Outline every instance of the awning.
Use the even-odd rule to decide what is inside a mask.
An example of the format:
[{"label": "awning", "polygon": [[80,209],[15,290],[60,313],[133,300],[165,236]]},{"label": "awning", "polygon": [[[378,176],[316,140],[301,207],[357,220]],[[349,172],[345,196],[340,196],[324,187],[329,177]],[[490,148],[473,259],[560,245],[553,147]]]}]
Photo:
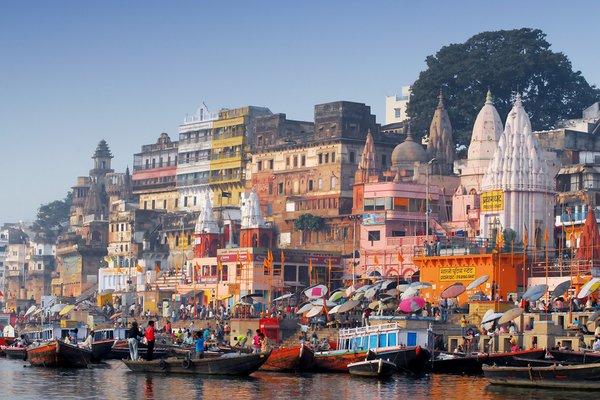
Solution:
[{"label": "awning", "polygon": [[66,306],[60,310],[59,315],[61,315],[62,316],[67,314],[75,308],[75,306],[73,305],[68,305]]}]

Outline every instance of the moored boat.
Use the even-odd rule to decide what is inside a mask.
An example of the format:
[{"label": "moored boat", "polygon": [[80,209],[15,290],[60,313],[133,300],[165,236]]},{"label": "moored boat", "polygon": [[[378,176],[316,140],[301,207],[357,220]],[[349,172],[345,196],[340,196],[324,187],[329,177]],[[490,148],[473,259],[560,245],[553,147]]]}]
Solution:
[{"label": "moored boat", "polygon": [[390,377],[398,371],[395,363],[393,362],[382,359],[372,359],[349,364],[348,367],[350,374],[359,376],[374,377],[382,379]]},{"label": "moored boat", "polygon": [[558,365],[539,367],[508,367],[484,365],[483,370],[485,378],[492,384],[514,386],[525,386],[570,389],[589,389],[600,390],[600,364],[584,364],[580,365],[572,365],[564,366]]},{"label": "moored boat", "polygon": [[297,346],[286,348],[274,349],[266,362],[261,366],[261,370],[265,371],[280,372],[300,371],[309,369],[308,368],[312,365],[314,357],[314,351],[306,344],[302,344],[301,346]]},{"label": "moored boat", "polygon": [[432,373],[475,375],[483,373],[482,367],[484,364],[504,366],[518,366],[523,365],[524,360],[539,360],[543,358],[545,354],[545,350],[541,349],[536,349],[532,350],[526,350],[514,352],[498,353],[490,353],[459,354],[449,353],[438,353],[432,364]]},{"label": "moored boat", "polygon": [[[130,357],[128,344],[127,340],[122,339],[116,341],[113,345],[110,352],[106,358],[107,359],[116,359],[120,360],[125,359]],[[158,359],[172,356],[176,353],[173,348],[163,347],[154,347],[153,358]],[[147,345],[140,342],[138,344],[138,356],[141,358],[147,358]]]},{"label": "moored boat", "polygon": [[91,362],[99,362],[107,358],[111,351],[113,346],[117,339],[103,339],[105,340],[100,340],[92,342],[92,353]]},{"label": "moored boat", "polygon": [[367,350],[332,350],[330,351],[318,352],[314,353],[314,359],[311,367],[311,371],[322,372],[349,372],[348,364],[364,361],[367,355]]},{"label": "moored boat", "polygon": [[27,358],[27,348],[23,346],[18,345],[12,344],[14,345],[4,348],[4,353],[8,359],[17,359],[25,361]]},{"label": "moored boat", "polygon": [[144,360],[122,360],[131,371],[138,372],[173,373],[204,375],[227,376],[245,376],[249,375],[257,370],[268,360],[270,353],[242,354],[229,353],[218,357],[214,357],[198,359],[193,359],[187,358],[183,359],[171,357],[164,359],[148,361]]},{"label": "moored boat", "polygon": [[583,364],[600,363],[600,352],[584,351],[558,350],[550,350],[550,353],[555,360],[567,362],[575,364]]},{"label": "moored boat", "polygon": [[92,351],[88,349],[78,347],[78,346],[69,344],[57,339],[53,339],[48,341],[34,344],[27,348],[27,359],[31,365],[36,366],[53,367],[58,366],[62,367],[83,368],[88,367],[91,362]]}]

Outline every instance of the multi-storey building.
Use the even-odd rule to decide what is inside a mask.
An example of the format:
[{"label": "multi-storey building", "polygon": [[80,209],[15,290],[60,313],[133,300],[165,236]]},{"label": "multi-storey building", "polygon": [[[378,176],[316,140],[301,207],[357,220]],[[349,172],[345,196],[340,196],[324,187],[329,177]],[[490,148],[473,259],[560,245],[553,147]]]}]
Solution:
[{"label": "multi-storey building", "polygon": [[145,209],[152,209],[173,210],[179,208],[176,186],[176,174],[178,151],[178,142],[172,142],[167,133],[161,133],[156,143],[142,146],[142,151],[134,155],[134,161],[132,181],[133,187],[133,195],[139,197],[140,208]]},{"label": "multi-storey building", "polygon": [[52,243],[39,236],[37,236],[29,242],[29,251],[26,257],[27,270],[26,293],[27,298],[35,300],[35,304],[40,304],[43,296],[50,293],[51,283],[51,274],[55,268],[55,262],[56,246]]},{"label": "multi-storey building", "polygon": [[408,119],[407,110],[411,92],[410,86],[403,86],[401,90],[401,95],[386,96],[385,123],[387,125],[393,124],[400,123]]},{"label": "multi-storey building", "polygon": [[21,309],[25,306],[22,302],[26,300],[27,263],[26,260],[28,249],[28,237],[22,229],[16,227],[8,228],[8,244],[5,268],[6,290],[5,296],[7,307],[14,309]]},{"label": "multi-storey building", "polygon": [[[383,166],[389,166],[391,152],[395,139],[381,134],[369,107],[364,104],[341,101],[315,106],[315,123],[287,120],[284,113],[257,119],[251,165],[248,169],[248,188],[256,189],[267,220],[272,222],[277,230],[280,247],[299,247],[339,251],[348,254],[352,249],[349,239],[353,237],[353,223],[349,217],[352,213],[354,177],[367,134],[371,130],[379,156],[377,163]],[[304,214],[320,217],[321,225],[310,229],[299,230],[294,227],[294,221]]]},{"label": "multi-storey building", "polygon": [[8,231],[8,227],[4,226],[0,231],[0,292],[2,292],[3,296],[0,296],[0,303],[4,303],[6,300],[6,290],[5,286],[6,280],[5,281],[6,273],[6,260],[8,249],[8,238],[9,234]]}]

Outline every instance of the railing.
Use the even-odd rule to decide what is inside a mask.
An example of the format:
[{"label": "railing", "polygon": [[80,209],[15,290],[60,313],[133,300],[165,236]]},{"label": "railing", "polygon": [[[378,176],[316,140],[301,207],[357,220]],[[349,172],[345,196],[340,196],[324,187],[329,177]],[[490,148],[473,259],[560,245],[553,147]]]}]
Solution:
[{"label": "railing", "polygon": [[173,160],[169,161],[157,162],[153,165],[152,163],[147,164],[134,164],[133,169],[134,172],[146,170],[151,170],[175,166],[178,164]]}]

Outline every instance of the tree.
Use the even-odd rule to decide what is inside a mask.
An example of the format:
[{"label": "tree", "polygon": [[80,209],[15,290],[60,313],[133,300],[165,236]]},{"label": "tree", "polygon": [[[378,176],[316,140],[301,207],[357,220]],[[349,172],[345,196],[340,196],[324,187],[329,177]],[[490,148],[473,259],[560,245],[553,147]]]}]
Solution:
[{"label": "tree", "polygon": [[512,30],[504,30],[477,34],[461,44],[451,44],[440,49],[437,53],[426,58],[427,69],[421,73],[413,86],[408,110],[414,135],[420,137],[428,134],[429,126],[438,101],[439,90],[443,90],[444,104],[449,114],[457,147],[469,144],[474,121],[485,100],[488,88],[492,91],[495,106],[503,120],[511,109],[515,93],[520,93],[525,107],[530,116],[533,130],[545,130],[554,128],[557,120],[581,117],[581,111],[600,99],[600,91],[585,80],[580,71],[573,71],[571,63],[563,53],[551,51],[545,35],[541,30],[524,28]]},{"label": "tree", "polygon": [[43,236],[50,241],[55,241],[57,237],[67,229],[69,221],[72,193],[68,191],[66,198],[62,200],[57,200],[46,204],[42,204],[39,209],[37,214],[37,218],[34,222],[31,228],[33,231]]},{"label": "tree", "polygon": [[317,232],[322,230],[324,223],[324,219],[321,217],[306,213],[299,216],[294,222],[294,229],[302,232],[301,239],[304,243],[304,236],[305,232]]}]

